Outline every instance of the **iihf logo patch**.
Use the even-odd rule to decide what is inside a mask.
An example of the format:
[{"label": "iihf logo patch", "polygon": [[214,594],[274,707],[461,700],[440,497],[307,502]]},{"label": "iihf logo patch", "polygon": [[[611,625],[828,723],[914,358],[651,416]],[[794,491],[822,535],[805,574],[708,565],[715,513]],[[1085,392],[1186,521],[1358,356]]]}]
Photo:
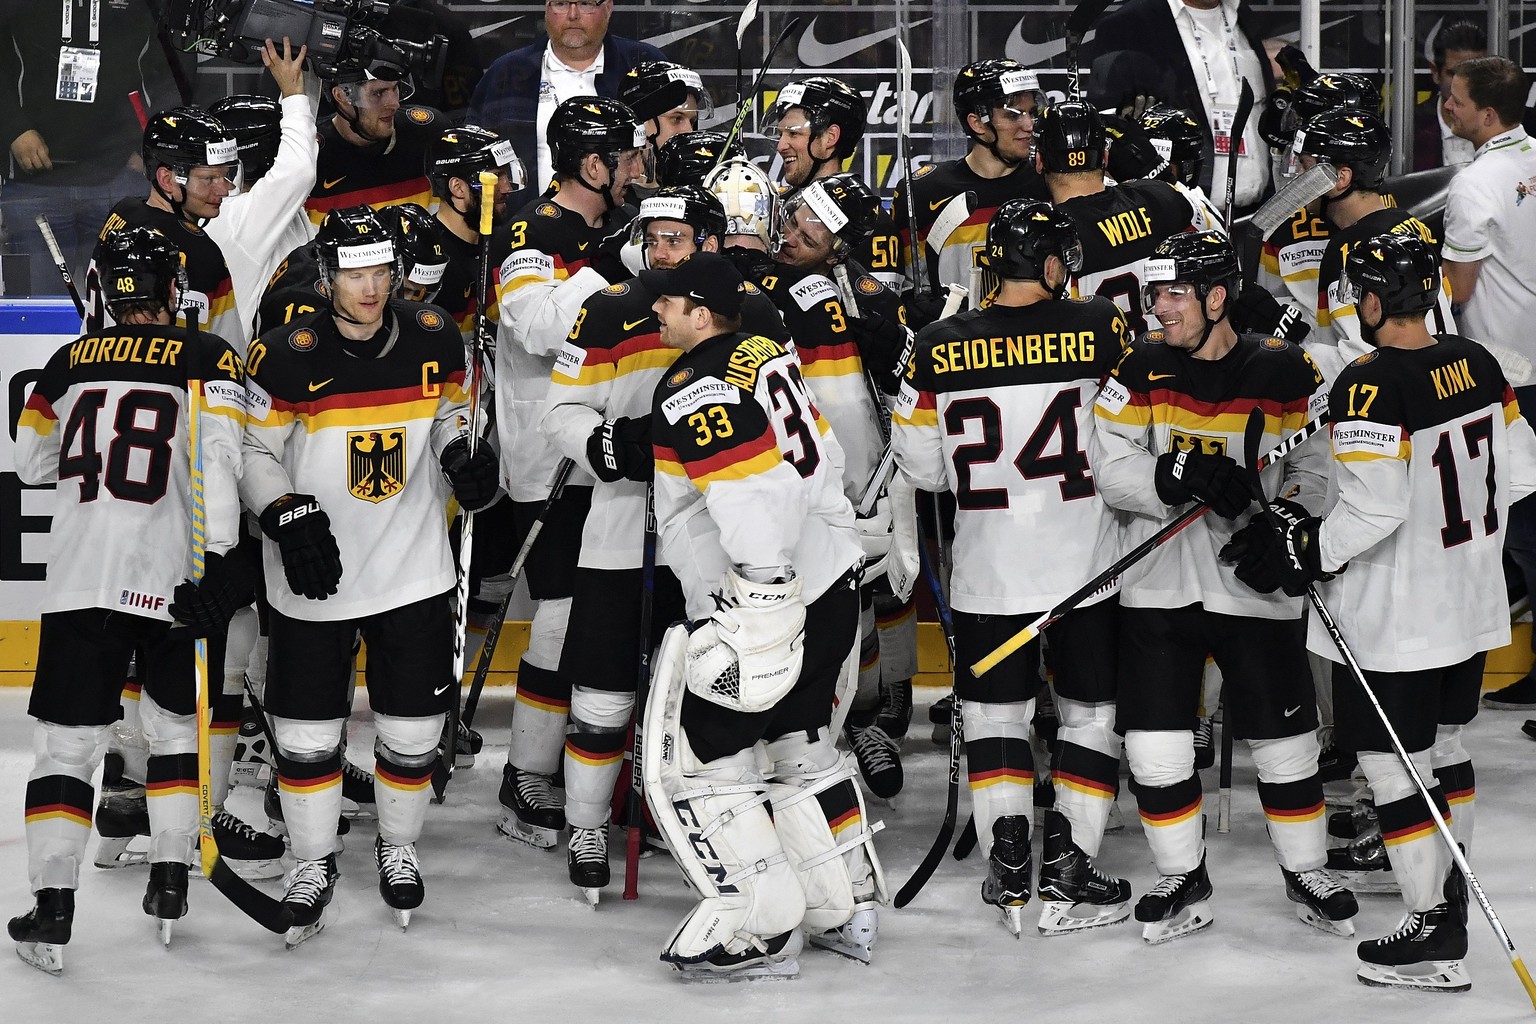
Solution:
[{"label": "iihf logo patch", "polygon": [[295,350],[303,352],[311,350],[316,346],[318,339],[314,331],[305,328],[294,331],[289,338],[289,344]]},{"label": "iihf logo patch", "polygon": [[434,311],[428,309],[418,311],[417,316],[418,323],[425,329],[433,331],[440,330],[443,326],[443,317]]}]

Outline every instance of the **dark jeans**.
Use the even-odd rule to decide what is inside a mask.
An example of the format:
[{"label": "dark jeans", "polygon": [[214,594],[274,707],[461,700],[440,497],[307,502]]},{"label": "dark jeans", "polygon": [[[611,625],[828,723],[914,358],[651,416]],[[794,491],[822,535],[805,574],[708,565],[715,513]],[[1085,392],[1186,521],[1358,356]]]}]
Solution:
[{"label": "dark jeans", "polygon": [[5,281],[4,293],[15,298],[27,294],[38,296],[67,294],[35,222],[39,213],[46,216],[73,275],[77,290],[83,295],[85,272],[97,239],[112,206],[124,196],[149,194],[145,176],[126,167],[113,180],[100,185],[50,186],[24,181],[0,182],[0,211],[3,215],[5,252],[27,254],[31,273],[30,287],[24,291],[19,282]]}]

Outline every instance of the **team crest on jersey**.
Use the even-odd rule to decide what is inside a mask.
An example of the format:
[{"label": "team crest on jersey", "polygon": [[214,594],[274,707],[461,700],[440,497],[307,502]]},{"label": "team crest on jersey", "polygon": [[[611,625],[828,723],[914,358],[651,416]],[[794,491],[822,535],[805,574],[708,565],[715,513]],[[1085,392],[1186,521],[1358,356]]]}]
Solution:
[{"label": "team crest on jersey", "polygon": [[882,286],[878,280],[866,275],[859,278],[856,286],[859,292],[867,295],[871,295],[880,291]]},{"label": "team crest on jersey", "polygon": [[535,215],[546,217],[559,217],[559,209],[555,204],[549,203],[544,203],[535,208]]},{"label": "team crest on jersey", "polygon": [[442,329],[444,320],[443,316],[432,310],[426,309],[418,311],[417,320],[421,327],[427,330],[436,331]]},{"label": "team crest on jersey", "polygon": [[1153,344],[1164,344],[1166,337],[1165,331],[1161,329],[1153,329],[1145,332],[1142,337],[1142,341]]},{"label": "team crest on jersey", "polygon": [[348,490],[354,497],[374,503],[380,503],[402,492],[406,478],[405,440],[406,428],[401,426],[381,429],[348,432],[347,442]]},{"label": "team crest on jersey", "polygon": [[689,380],[693,375],[693,369],[688,367],[684,367],[671,374],[667,379],[667,385],[670,387],[676,387],[680,386]]},{"label": "team crest on jersey", "polygon": [[935,170],[937,165],[933,164],[925,164],[912,174],[914,179],[923,177],[931,173]]},{"label": "team crest on jersey", "polygon": [[289,344],[294,350],[302,352],[311,350],[316,346],[318,339],[315,332],[307,328],[303,328],[290,333]]},{"label": "team crest on jersey", "polygon": [[1281,338],[1270,337],[1263,340],[1262,344],[1265,349],[1274,351],[1283,350],[1288,347],[1288,343]]},{"label": "team crest on jersey", "polygon": [[621,282],[619,283],[610,285],[604,288],[602,292],[613,295],[623,295],[628,293],[630,287],[628,282]]},{"label": "team crest on jersey", "polygon": [[755,295],[760,294],[760,289],[750,281],[743,281],[742,290],[746,295]]},{"label": "team crest on jersey", "polygon": [[433,119],[433,113],[429,109],[417,106],[409,107],[406,113],[407,117],[414,122],[418,124],[429,124]]},{"label": "team crest on jersey", "polygon": [[1375,349],[1362,355],[1353,360],[1349,365],[1356,366],[1368,363],[1375,359],[1379,353]]}]

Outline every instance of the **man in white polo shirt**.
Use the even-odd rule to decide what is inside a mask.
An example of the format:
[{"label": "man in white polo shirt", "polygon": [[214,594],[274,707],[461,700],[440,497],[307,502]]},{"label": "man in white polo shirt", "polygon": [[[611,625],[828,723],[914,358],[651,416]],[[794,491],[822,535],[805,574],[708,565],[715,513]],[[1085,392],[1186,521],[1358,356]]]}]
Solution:
[{"label": "man in white polo shirt", "polygon": [[[1458,173],[1451,183],[1445,215],[1443,269],[1459,309],[1458,321],[1465,336],[1512,349],[1536,361],[1536,341],[1528,331],[1536,315],[1536,197],[1536,149],[1521,123],[1529,82],[1521,68],[1505,58],[1489,56],[1464,61],[1455,68],[1444,112],[1451,130],[1477,147],[1473,162]],[[1525,577],[1528,591],[1536,594],[1536,508],[1528,501],[1511,506],[1506,551]],[[1536,677],[1529,673],[1516,682],[1483,698],[1487,707],[1517,709],[1536,708]],[[1536,386],[1516,388],[1516,396],[1526,408],[1536,408]]]}]

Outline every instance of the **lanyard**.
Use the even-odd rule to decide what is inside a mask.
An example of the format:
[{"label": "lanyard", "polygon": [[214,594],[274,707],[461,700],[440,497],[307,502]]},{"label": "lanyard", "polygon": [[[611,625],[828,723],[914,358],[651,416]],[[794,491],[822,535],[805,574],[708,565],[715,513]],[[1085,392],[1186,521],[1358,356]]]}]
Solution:
[{"label": "lanyard", "polygon": [[[1207,91],[1212,101],[1218,98],[1218,89],[1204,42],[1204,35],[1199,22],[1191,13],[1189,16],[1196,47],[1202,61]],[[1234,31],[1228,18],[1225,3],[1218,6],[1221,14],[1226,44],[1235,82],[1241,82],[1242,76],[1238,64]]]},{"label": "lanyard", "polygon": [[[89,19],[89,45],[93,48],[99,48],[100,40],[100,22],[101,0],[90,0]],[[67,45],[73,41],[73,8],[75,0],[61,0],[62,6],[62,35],[63,43]]]}]

